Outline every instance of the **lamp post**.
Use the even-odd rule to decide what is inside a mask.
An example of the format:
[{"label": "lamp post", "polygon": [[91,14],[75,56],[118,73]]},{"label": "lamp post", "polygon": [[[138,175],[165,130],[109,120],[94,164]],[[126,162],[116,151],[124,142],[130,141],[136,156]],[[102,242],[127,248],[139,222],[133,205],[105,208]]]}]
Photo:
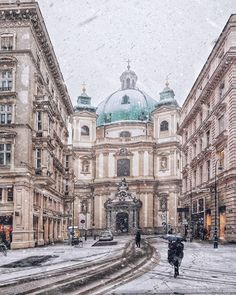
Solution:
[{"label": "lamp post", "polygon": [[[218,161],[219,163],[221,159],[217,159],[215,165],[215,175],[214,190],[215,206],[215,216],[214,233],[214,241],[213,246],[214,248],[218,248],[218,230],[217,219],[218,215],[217,204],[217,173],[216,175],[217,171],[217,167]],[[218,170],[222,170],[223,168],[221,164],[221,162],[218,168]]]},{"label": "lamp post", "polygon": [[190,224],[189,229],[189,240],[191,243],[193,238],[192,233],[193,229],[192,222],[192,181],[191,177],[189,178],[190,184],[190,205],[189,209],[190,207],[189,214],[190,214],[189,219]]}]

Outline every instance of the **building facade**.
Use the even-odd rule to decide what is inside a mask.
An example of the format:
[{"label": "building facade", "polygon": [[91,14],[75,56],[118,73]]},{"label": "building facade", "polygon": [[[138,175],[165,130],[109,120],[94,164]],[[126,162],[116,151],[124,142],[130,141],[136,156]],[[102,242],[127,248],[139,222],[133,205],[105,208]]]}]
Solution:
[{"label": "building facade", "polygon": [[32,247],[64,239],[63,235],[66,230],[66,221],[64,208],[65,190],[65,182],[70,176],[70,172],[65,169],[71,155],[67,150],[68,130],[68,117],[73,113],[73,108],[59,68],[57,60],[40,11],[38,5],[35,1],[8,1],[0,0],[0,139],[0,231],[4,231],[11,242],[11,248],[17,248]]},{"label": "building facade", "polygon": [[128,64],[127,70],[120,76],[121,88],[102,101],[96,109],[91,106],[91,99],[86,93],[86,89],[78,98],[78,102],[72,117],[72,146],[74,161],[73,171],[75,175],[74,224],[85,229],[99,231],[107,228],[112,230],[115,234],[124,233],[132,233],[140,226],[144,232],[150,233],[157,232],[165,232],[168,228],[177,226],[177,215],[176,211],[181,179],[181,172],[180,137],[176,134],[180,113],[180,109],[174,97],[174,93],[167,84],[165,89],[160,94],[160,101],[158,102],[136,87],[137,77]]},{"label": "building facade", "polygon": [[236,16],[232,15],[226,25],[221,34],[182,107],[180,127],[178,133],[182,138],[183,143],[182,147],[183,163],[183,190],[180,198],[179,211],[179,222],[192,226],[193,236],[199,237],[204,230],[209,239],[216,235],[223,241],[236,241],[236,25]]}]

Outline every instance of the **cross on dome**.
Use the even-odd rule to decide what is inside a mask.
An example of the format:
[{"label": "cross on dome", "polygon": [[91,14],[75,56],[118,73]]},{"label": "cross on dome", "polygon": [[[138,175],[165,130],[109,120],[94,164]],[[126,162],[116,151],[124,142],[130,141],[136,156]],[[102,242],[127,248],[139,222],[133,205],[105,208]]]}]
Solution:
[{"label": "cross on dome", "polygon": [[82,87],[82,92],[85,93],[86,93],[86,86],[85,82],[83,82]]},{"label": "cross on dome", "polygon": [[127,62],[128,66],[127,64],[127,69],[130,70],[130,62],[131,62],[128,58]]}]

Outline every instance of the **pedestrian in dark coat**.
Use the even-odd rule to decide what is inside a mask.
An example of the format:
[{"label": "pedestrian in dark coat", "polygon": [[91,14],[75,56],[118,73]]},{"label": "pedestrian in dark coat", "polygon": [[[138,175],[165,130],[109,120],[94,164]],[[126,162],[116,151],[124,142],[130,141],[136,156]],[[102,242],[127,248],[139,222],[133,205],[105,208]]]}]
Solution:
[{"label": "pedestrian in dark coat", "polygon": [[136,245],[139,249],[140,248],[141,238],[141,233],[139,229],[136,233],[135,240]]},{"label": "pedestrian in dark coat", "polygon": [[168,257],[168,262],[172,265],[174,266],[174,277],[176,278],[179,274],[179,268],[181,264],[184,254],[183,249],[184,251],[184,246],[180,239],[175,240],[177,241],[169,242]]}]

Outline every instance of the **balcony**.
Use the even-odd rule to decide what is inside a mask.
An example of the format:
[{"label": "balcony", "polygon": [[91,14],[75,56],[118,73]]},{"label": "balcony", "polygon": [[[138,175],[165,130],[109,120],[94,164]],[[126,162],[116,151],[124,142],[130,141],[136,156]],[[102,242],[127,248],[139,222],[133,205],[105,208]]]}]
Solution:
[{"label": "balcony", "polygon": [[8,86],[6,87],[0,87],[0,91],[12,91],[12,86]]},{"label": "balcony", "polygon": [[37,183],[39,185],[45,186],[49,186],[55,184],[55,182],[53,178],[51,177],[52,175],[53,174],[49,171],[48,171],[46,167],[44,168],[36,168],[35,171],[35,183]]}]

